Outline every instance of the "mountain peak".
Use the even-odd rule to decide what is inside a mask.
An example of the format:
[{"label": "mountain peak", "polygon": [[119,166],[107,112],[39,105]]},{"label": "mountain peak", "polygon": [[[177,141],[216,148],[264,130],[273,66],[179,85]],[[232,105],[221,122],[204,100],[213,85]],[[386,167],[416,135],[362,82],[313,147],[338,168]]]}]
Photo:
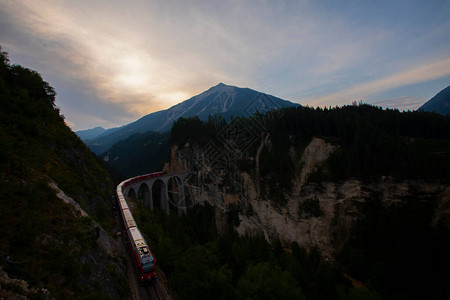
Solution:
[{"label": "mountain peak", "polygon": [[221,90],[229,88],[238,88],[233,86],[232,86],[224,84],[225,83],[220,82],[220,83],[210,88],[209,90]]},{"label": "mountain peak", "polygon": [[232,117],[246,117],[257,111],[263,113],[268,111],[285,107],[290,107],[300,105],[282,99],[247,88],[242,88],[225,84],[221,82],[219,84],[198,95],[192,97],[166,110],[153,113],[145,116],[134,122],[112,131],[107,131],[86,143],[91,149],[91,150],[99,154],[107,150],[116,142],[129,136],[134,133],[142,133],[148,131],[154,131],[165,132],[170,131],[172,124],[181,117],[186,118],[197,117],[201,120],[207,120],[209,116],[216,115],[220,115],[226,120]]}]

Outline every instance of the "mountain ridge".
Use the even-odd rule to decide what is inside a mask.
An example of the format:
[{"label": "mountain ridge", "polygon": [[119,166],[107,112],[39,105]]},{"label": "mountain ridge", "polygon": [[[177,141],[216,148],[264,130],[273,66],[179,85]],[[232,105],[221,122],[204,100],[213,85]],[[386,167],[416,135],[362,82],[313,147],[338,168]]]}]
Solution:
[{"label": "mountain ridge", "polygon": [[91,139],[83,139],[87,146],[96,154],[100,154],[108,150],[113,144],[130,136],[136,133],[143,133],[148,131],[165,132],[169,131],[173,123],[181,117],[188,118],[196,116],[203,120],[207,120],[209,116],[216,115],[220,115],[227,120],[232,117],[249,116],[257,112],[263,113],[268,111],[288,107],[301,105],[283,99],[248,88],[241,88],[220,83],[197,95],[166,109],[146,115],[135,121],[120,127],[108,129],[95,137]]},{"label": "mountain ridge", "polygon": [[449,85],[438,93],[428,101],[422,105],[419,109],[424,111],[435,112],[442,115],[450,115],[450,85]]},{"label": "mountain ridge", "polygon": [[85,130],[80,130],[76,132],[77,136],[81,138],[83,140],[87,140],[95,138],[99,136],[106,131],[108,130],[100,126],[97,127]]}]

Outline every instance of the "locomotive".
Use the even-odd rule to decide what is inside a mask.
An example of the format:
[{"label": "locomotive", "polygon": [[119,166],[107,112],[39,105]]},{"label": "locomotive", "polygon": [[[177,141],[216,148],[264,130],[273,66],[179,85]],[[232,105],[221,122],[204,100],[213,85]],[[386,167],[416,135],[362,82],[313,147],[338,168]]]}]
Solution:
[{"label": "locomotive", "polygon": [[127,232],[127,236],[136,268],[139,281],[142,285],[147,285],[152,283],[157,280],[156,265],[156,260],[147,244],[134,219],[122,191],[128,186],[139,181],[155,177],[162,176],[164,172],[156,172],[131,178],[124,181],[119,184],[116,191],[118,200],[119,208],[126,232]]}]

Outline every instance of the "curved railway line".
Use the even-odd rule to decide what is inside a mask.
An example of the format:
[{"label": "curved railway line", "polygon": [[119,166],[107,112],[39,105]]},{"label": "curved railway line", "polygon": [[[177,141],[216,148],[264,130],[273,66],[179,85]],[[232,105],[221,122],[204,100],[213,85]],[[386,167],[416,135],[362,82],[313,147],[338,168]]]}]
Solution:
[{"label": "curved railway line", "polygon": [[123,190],[128,186],[138,181],[154,177],[162,176],[163,172],[157,172],[131,178],[121,182],[116,188],[118,206],[123,225],[126,233],[124,242],[130,246],[128,248],[130,252],[134,267],[136,276],[142,288],[135,290],[133,299],[147,298],[152,299],[171,299],[170,295],[160,280],[157,280],[158,276],[156,270],[156,260],[143,236],[140,231],[136,223],[123,193]]}]

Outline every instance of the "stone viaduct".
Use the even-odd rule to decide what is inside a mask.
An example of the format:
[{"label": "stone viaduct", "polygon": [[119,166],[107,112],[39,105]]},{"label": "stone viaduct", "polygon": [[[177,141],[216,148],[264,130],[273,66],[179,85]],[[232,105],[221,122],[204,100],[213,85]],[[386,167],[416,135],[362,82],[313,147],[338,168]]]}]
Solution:
[{"label": "stone viaduct", "polygon": [[[130,197],[134,197],[135,199],[142,200],[144,204],[152,210],[155,206],[155,204],[159,204],[160,208],[164,210],[169,214],[172,209],[176,209],[179,215],[186,212],[187,207],[188,207],[194,203],[186,203],[186,196],[185,192],[186,188],[185,181],[191,177],[196,176],[196,172],[185,172],[183,173],[170,174],[146,179],[132,183],[123,189],[123,195]],[[154,198],[153,194],[159,192],[161,199],[152,199]],[[172,192],[170,188],[172,184]],[[159,187],[159,191],[155,190]]]}]

